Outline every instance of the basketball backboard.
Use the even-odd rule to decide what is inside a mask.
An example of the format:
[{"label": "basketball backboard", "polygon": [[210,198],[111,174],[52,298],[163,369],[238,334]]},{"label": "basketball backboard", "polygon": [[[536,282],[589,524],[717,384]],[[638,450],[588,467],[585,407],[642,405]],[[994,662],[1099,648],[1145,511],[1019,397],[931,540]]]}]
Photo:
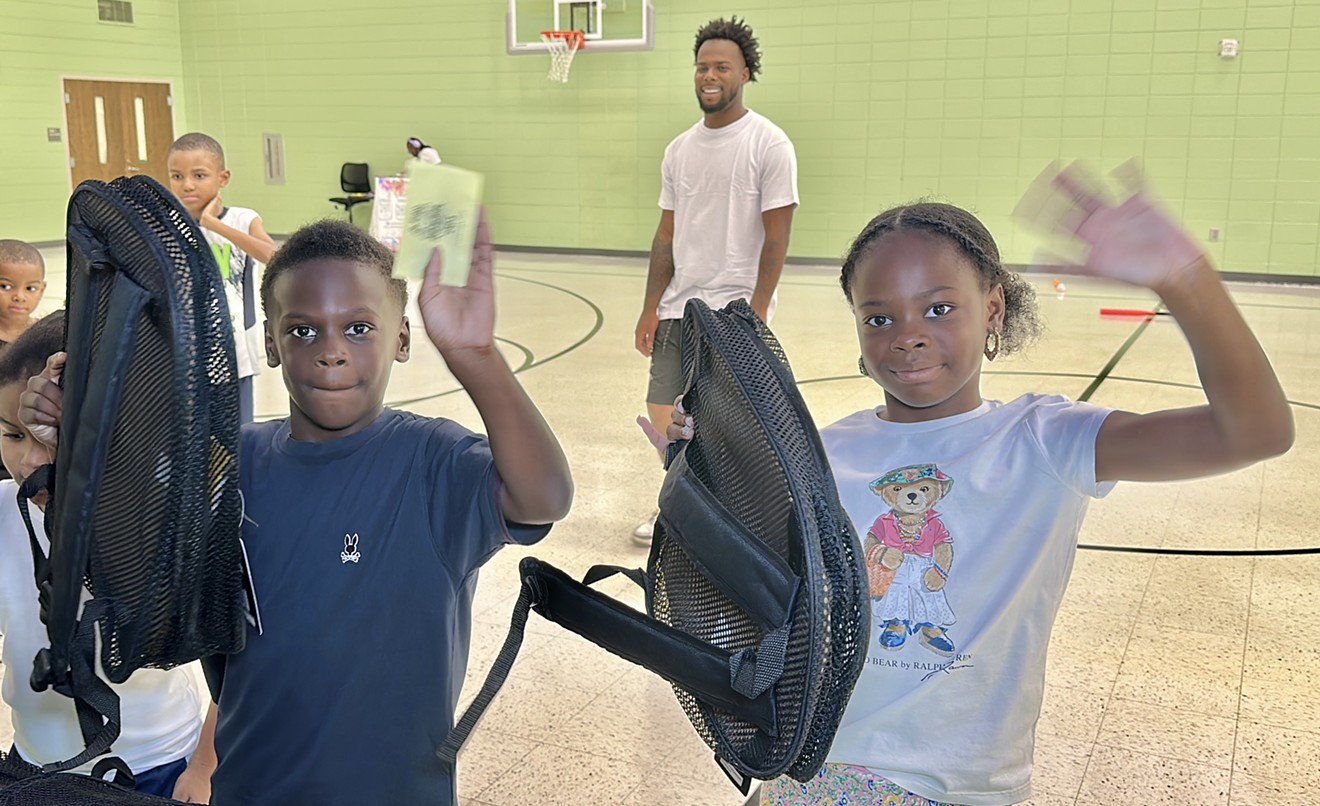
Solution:
[{"label": "basketball backboard", "polygon": [[541,32],[553,30],[578,30],[583,32],[586,43],[582,53],[645,51],[654,49],[654,9],[651,0],[509,0],[506,24],[506,50],[510,55],[547,54],[547,47],[541,37]]}]

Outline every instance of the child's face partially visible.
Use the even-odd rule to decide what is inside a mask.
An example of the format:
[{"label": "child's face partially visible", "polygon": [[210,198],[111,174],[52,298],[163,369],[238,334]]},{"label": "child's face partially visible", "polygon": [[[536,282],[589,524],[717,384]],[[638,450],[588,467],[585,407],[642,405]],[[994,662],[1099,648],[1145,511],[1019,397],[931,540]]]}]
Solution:
[{"label": "child's face partially visible", "polygon": [[199,219],[204,209],[228,183],[231,173],[223,167],[217,157],[209,151],[199,149],[175,151],[169,154],[167,162],[171,190],[195,219]]},{"label": "child's face partially visible", "polygon": [[272,367],[280,366],[291,401],[290,423],[292,438],[302,441],[328,441],[351,435],[371,424],[380,415],[393,362],[408,360],[410,340],[407,320],[385,277],[377,269],[348,260],[332,259],[307,262],[280,275],[272,289],[266,329],[267,358]]},{"label": "child's face partially visible", "polygon": [[[25,381],[16,381],[0,386],[0,459],[15,481],[21,485],[34,470],[52,461],[48,447],[33,437],[26,427],[18,421],[19,399],[26,386]],[[44,511],[45,505],[45,492],[31,500]]]},{"label": "child's face partially visible", "polygon": [[43,297],[46,286],[43,269],[40,265],[25,263],[0,263],[0,300],[3,304],[0,308],[0,320],[15,322],[26,324]]},{"label": "child's face partially visible", "polygon": [[970,411],[981,404],[979,384],[982,356],[988,332],[1001,328],[1004,310],[1002,286],[983,292],[976,268],[955,247],[938,237],[911,230],[888,234],[872,246],[859,263],[852,290],[859,340],[868,375],[879,383],[886,395],[885,419],[898,422],[927,421]]}]

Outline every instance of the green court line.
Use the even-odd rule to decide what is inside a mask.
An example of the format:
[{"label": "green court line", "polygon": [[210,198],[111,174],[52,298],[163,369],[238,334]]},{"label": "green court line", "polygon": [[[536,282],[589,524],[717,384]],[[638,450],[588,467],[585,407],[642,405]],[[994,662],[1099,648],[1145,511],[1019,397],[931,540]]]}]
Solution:
[{"label": "green court line", "polygon": [[[534,365],[534,353],[524,345],[496,335],[495,340],[516,347],[523,355],[523,363],[512,371],[516,375]],[[433,394],[415,398],[387,402],[385,406],[394,408],[434,399],[463,391],[462,385],[456,388]]]},{"label": "green court line", "polygon": [[563,287],[540,281],[524,278],[510,277],[507,279],[538,285],[562,292],[579,300],[589,307],[595,316],[595,321],[588,333],[576,342],[566,348],[543,359],[537,360],[525,368],[530,369],[561,357],[577,349],[593,338],[602,329],[605,318],[603,310],[587,297]]},{"label": "green court line", "polygon": [[[1110,374],[1114,368],[1155,319],[1156,318],[1152,316],[1145,319],[1119,348],[1084,391],[1078,396],[1078,401],[1087,402]],[[1158,311],[1165,307],[1161,303],[1156,305],[1153,310]]]},{"label": "green court line", "polygon": [[[555,360],[579,348],[596,336],[603,326],[604,316],[602,309],[586,297],[568,289],[548,283],[529,279],[505,275],[505,279],[543,286],[562,292],[579,300],[588,306],[595,315],[595,322],[587,334],[566,348],[539,360],[525,361],[523,365],[514,371],[515,375]],[[388,406],[404,406],[436,399],[463,391],[463,387],[459,387],[425,396],[390,402]],[[522,349],[526,357],[532,357],[531,351],[519,345],[515,345]]]},{"label": "green court line", "polygon": [[533,364],[535,360],[534,354],[529,348],[522,344],[506,338],[495,336],[493,340],[506,344],[515,348],[521,352],[523,356],[523,360],[521,364],[512,371],[515,375]]},{"label": "green court line", "polygon": [[[541,359],[537,360],[531,350],[520,343],[498,336],[494,338],[518,349],[523,355],[523,363],[513,371],[515,375],[557,359],[575,350],[594,338],[603,326],[604,314],[600,307],[587,298],[568,289],[539,281],[505,275],[506,279],[544,286],[562,292],[578,299],[587,305],[595,314],[595,322],[587,334],[563,350]],[[399,407],[436,399],[463,391],[463,387],[459,387],[420,397],[385,402],[387,407]],[[287,412],[276,414],[260,414],[255,417],[258,422],[287,416]]]}]

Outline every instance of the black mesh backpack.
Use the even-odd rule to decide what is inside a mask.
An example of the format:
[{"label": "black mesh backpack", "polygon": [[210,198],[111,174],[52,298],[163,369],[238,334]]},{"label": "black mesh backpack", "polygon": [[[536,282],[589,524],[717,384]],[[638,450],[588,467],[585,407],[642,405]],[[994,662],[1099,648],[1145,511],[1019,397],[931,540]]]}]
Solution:
[{"label": "black mesh backpack", "polygon": [[[745,301],[738,301],[717,312],[696,299],[687,304],[683,321],[682,360],[688,383],[682,401],[698,423],[692,440],[671,446],[647,571],[594,566],[581,584],[533,557],[521,562],[522,589],[511,633],[485,685],[438,752],[450,764],[510,670],[529,608],[668,680],[694,726],[727,774],[745,794],[752,780],[787,775],[806,782],[821,768],[863,664],[869,627],[869,603],[860,542],[841,504],[821,443],[778,342]],[[615,573],[626,573],[645,588],[647,615],[587,587]]]},{"label": "black mesh backpack", "polygon": [[[20,507],[27,518],[26,499],[44,489],[49,495],[44,523],[51,544],[48,560],[33,534],[36,581],[50,645],[36,656],[30,684],[38,691],[52,688],[74,699],[87,748],[75,758],[46,766],[48,771],[69,770],[111,750],[120,728],[118,696],[94,673],[98,660],[107,680],[120,684],[141,667],[169,668],[207,655],[239,652],[245,636],[238,474],[239,401],[232,332],[217,264],[199,228],[171,194],[152,179],[141,176],[108,183],[84,182],[75,190],[68,208],[67,362],[62,377],[64,405],[55,462],[30,476],[20,492]],[[92,595],[79,612],[84,586]]]},{"label": "black mesh backpack", "polygon": [[27,763],[15,754],[0,752],[0,806],[165,806],[179,802],[140,793],[127,789],[116,781],[112,783],[96,777],[72,773],[52,773]]}]

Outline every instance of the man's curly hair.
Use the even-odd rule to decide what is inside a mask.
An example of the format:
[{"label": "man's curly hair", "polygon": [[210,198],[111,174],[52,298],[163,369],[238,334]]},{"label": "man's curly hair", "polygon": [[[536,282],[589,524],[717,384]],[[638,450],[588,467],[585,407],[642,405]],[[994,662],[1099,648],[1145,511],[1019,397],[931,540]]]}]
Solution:
[{"label": "man's curly hair", "polygon": [[722,18],[709,22],[697,31],[693,53],[695,59],[702,45],[709,40],[728,40],[734,42],[741,50],[751,81],[756,82],[761,66],[761,54],[758,41],[752,29],[745,21],[734,16],[728,20]]}]

